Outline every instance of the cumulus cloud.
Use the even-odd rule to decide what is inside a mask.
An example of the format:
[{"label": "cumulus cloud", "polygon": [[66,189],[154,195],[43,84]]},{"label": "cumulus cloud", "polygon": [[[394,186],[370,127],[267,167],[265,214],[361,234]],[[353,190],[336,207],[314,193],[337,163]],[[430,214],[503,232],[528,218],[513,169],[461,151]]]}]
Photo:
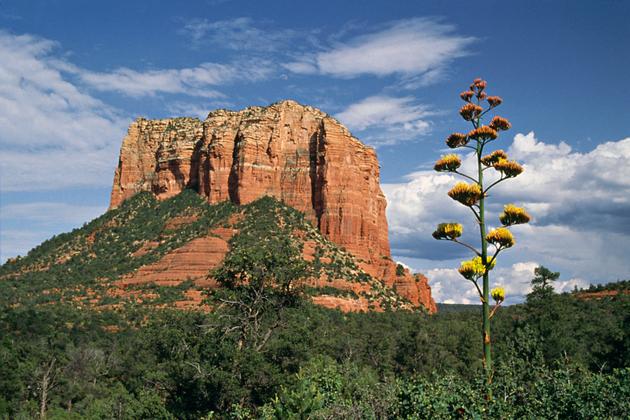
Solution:
[{"label": "cumulus cloud", "polygon": [[[492,192],[488,214],[489,225],[498,226],[497,217],[504,204],[512,202],[527,207],[534,219],[531,224],[513,227],[517,243],[515,248],[504,253],[495,271],[495,280],[504,283],[513,294],[522,297],[528,291],[516,285],[527,284],[533,275],[533,268],[540,263],[562,273],[563,281],[557,284],[558,289],[564,291],[572,289],[574,285],[582,286],[630,277],[626,251],[630,245],[630,170],[626,164],[630,155],[630,138],[604,143],[585,153],[575,152],[566,143],[550,144],[537,140],[534,133],[517,134],[507,150],[511,157],[522,162],[526,172],[515,179],[498,185]],[[453,300],[463,302],[470,299],[467,283],[454,271],[461,259],[469,256],[465,248],[452,244],[433,240],[430,235],[437,223],[445,221],[464,222],[465,234],[463,239],[476,244],[476,228],[467,209],[451,200],[446,194],[456,180],[453,175],[436,173],[428,170],[411,173],[403,183],[382,185],[389,202],[388,211],[393,254],[419,270],[426,272],[437,289],[438,301]],[[463,158],[463,168],[468,170],[473,163],[471,154]]]},{"label": "cumulus cloud", "polygon": [[425,105],[417,104],[413,97],[394,97],[382,95],[368,97],[350,105],[344,110],[335,116],[352,130],[358,132],[362,132],[361,137],[363,141],[376,146],[389,145],[402,141],[413,139],[427,133],[430,129],[430,123],[427,118],[434,114]]},{"label": "cumulus cloud", "polygon": [[518,134],[508,152],[513,158],[526,162],[526,173],[514,180],[510,186],[501,186],[498,190],[504,196],[526,196],[527,201],[535,206],[538,224],[554,224],[579,226],[583,229],[594,230],[604,229],[613,232],[618,232],[620,226],[630,226],[630,166],[626,165],[630,158],[630,138],[614,142],[602,143],[588,153],[574,153],[567,144],[549,145],[537,140],[532,132],[527,135]]},{"label": "cumulus cloud", "polygon": [[[472,283],[464,279],[455,268],[435,268],[427,271],[432,290],[432,295],[436,301],[445,303],[480,304],[478,293]],[[513,263],[506,267],[497,268],[492,272],[491,281],[491,287],[503,286],[507,294],[505,304],[521,303],[531,291],[531,280],[534,276],[534,269],[541,264],[532,261]],[[553,284],[556,293],[570,292],[576,287],[581,288],[588,287],[588,282],[580,278],[573,278],[565,280],[560,279]]]},{"label": "cumulus cloud", "polygon": [[453,59],[467,55],[467,47],[476,39],[455,34],[455,27],[430,18],[414,18],[394,22],[378,32],[355,37],[344,43],[338,43],[332,47],[316,53],[305,55],[286,65],[287,69],[296,73],[329,75],[339,77],[354,77],[367,74],[377,76],[398,75],[421,84],[436,80],[443,69]]}]

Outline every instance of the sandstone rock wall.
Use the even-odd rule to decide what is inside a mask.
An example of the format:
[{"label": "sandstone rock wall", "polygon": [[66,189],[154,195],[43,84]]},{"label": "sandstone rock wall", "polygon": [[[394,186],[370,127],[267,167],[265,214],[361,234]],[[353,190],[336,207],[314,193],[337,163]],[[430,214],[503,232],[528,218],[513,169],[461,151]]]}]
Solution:
[{"label": "sandstone rock wall", "polygon": [[246,204],[264,195],[274,196],[306,214],[323,234],[362,260],[367,271],[376,274],[390,286],[399,283],[396,287],[408,291],[408,298],[431,307],[430,288],[425,279],[419,282],[409,274],[406,283],[395,275],[395,265],[391,260],[385,211],[386,201],[379,184],[379,165],[375,151],[352,136],[346,128],[333,118],[318,110],[292,101],[283,101],[267,107],[252,107],[238,112],[223,110],[212,111],[205,121],[189,118],[154,120],[139,119],[132,123],[123,142],[111,196],[111,209],[140,191],[151,191],[160,199],[171,197],[186,188],[194,188],[211,203],[229,200],[238,204]]}]

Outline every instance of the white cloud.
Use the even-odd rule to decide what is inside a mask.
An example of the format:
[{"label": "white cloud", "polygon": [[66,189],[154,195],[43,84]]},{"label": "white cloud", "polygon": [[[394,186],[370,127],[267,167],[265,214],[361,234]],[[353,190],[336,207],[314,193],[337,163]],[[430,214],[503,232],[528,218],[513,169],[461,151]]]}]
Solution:
[{"label": "white cloud", "polygon": [[78,72],[82,81],[95,89],[102,91],[115,91],[134,97],[163,93],[174,94],[181,93],[212,98],[222,96],[218,91],[202,87],[209,85],[215,85],[230,76],[228,69],[222,66],[209,64],[198,68],[181,69],[153,70],[139,72],[128,68],[122,68],[109,72],[104,73],[83,71]]},{"label": "white cloud", "polygon": [[526,200],[536,206],[538,223],[577,226],[584,230],[606,229],[612,232],[618,232],[621,226],[630,226],[630,168],[626,163],[630,158],[630,138],[614,142],[602,143],[588,153],[573,152],[569,146],[563,143],[556,146],[544,144],[536,139],[533,132],[526,135],[518,134],[508,152],[514,158],[525,162],[526,172],[509,184],[500,186],[496,189],[501,195],[510,198]]},{"label": "white cloud", "polygon": [[393,97],[381,95],[366,98],[349,106],[335,116],[352,130],[359,132],[365,132],[361,136],[362,140],[375,146],[395,144],[399,142],[416,138],[421,135],[426,134],[430,129],[430,123],[427,118],[433,114],[426,106],[414,103],[414,97]]},{"label": "white cloud", "polygon": [[[480,304],[478,293],[474,285],[459,274],[456,268],[436,268],[428,271],[427,275],[430,280],[433,297],[437,302],[467,304]],[[531,292],[531,280],[534,276],[534,269],[541,264],[531,261],[515,263],[507,267],[497,268],[492,271],[490,288],[499,286],[504,287],[506,292],[506,305],[523,302],[527,294]],[[581,278],[572,278],[567,280],[560,279],[553,284],[555,291],[559,293],[572,291],[574,287],[583,288],[588,287],[589,283]]]},{"label": "white cloud", "polygon": [[263,29],[254,25],[254,21],[246,16],[227,20],[211,21],[207,19],[197,19],[187,23],[181,32],[190,37],[193,47],[199,47],[206,44],[214,48],[220,48],[241,51],[247,50],[252,52],[265,53],[288,49],[290,42],[296,39],[308,39],[312,33],[288,29]]},{"label": "white cloud", "polygon": [[317,67],[314,63],[306,61],[299,61],[297,62],[292,62],[284,64],[283,63],[283,67],[290,71],[294,73],[305,74],[313,74],[317,73]]},{"label": "white cloud", "polygon": [[408,78],[424,76],[423,81],[428,82],[436,79],[441,71],[452,59],[467,55],[466,48],[476,39],[457,35],[453,26],[429,18],[414,18],[391,23],[387,28],[380,31],[356,37],[345,43],[340,43],[325,51],[303,56],[285,67],[289,70],[297,73],[312,74],[316,73],[341,77],[354,77],[366,74],[381,76],[396,74]]},{"label": "white cloud", "polygon": [[[516,246],[503,254],[495,271],[496,280],[505,282],[518,297],[524,295],[526,290],[515,287],[517,279],[529,280],[532,276],[522,276],[525,271],[533,273],[533,266],[541,264],[561,273],[564,280],[556,285],[560,290],[568,291],[575,285],[581,286],[630,277],[627,250],[630,244],[630,170],[626,163],[630,157],[630,138],[601,144],[588,153],[573,152],[567,144],[547,144],[536,139],[534,133],[516,135],[507,153],[522,162],[526,172],[515,179],[500,184],[491,192],[488,219],[491,226],[498,225],[497,217],[503,204],[511,202],[525,206],[533,216],[532,224],[513,227],[517,242]],[[470,299],[461,283],[470,286],[454,271],[461,259],[469,257],[467,250],[454,244],[435,241],[431,236],[436,224],[445,221],[459,221],[464,223],[465,232],[464,239],[476,244],[476,227],[469,211],[449,198],[446,193],[455,182],[455,176],[427,171],[420,171],[408,175],[408,182],[382,185],[388,200],[388,217],[394,256],[402,257],[415,268],[426,272],[432,283],[437,285],[438,301]],[[464,158],[463,169],[470,168],[472,162],[470,154]]]},{"label": "white cloud", "polygon": [[114,91],[133,97],[150,96],[158,94],[182,94],[210,98],[224,98],[223,94],[212,87],[237,81],[242,82],[247,82],[263,80],[271,76],[274,71],[273,64],[267,60],[253,59],[246,62],[236,62],[229,64],[203,63],[195,67],[178,69],[165,69],[138,71],[127,68],[120,68],[110,72],[94,72],[75,67],[74,72],[79,76],[82,82],[97,90],[104,91]]},{"label": "white cloud", "polygon": [[0,187],[1,191],[20,191],[59,188],[82,185],[105,185],[111,182],[117,151],[127,123],[115,110],[87,93],[67,80],[58,68],[60,62],[53,54],[58,44],[47,40],[28,35],[17,36],[4,32],[0,32],[0,92],[0,169],[2,173]]},{"label": "white cloud", "polygon": [[258,60],[245,66],[234,63],[227,65],[205,63],[192,68],[137,71],[124,68],[109,72],[93,72],[76,66],[62,57],[63,53],[56,42],[29,35],[16,35],[0,31],[0,109],[0,168],[2,172],[0,187],[1,191],[28,191],[82,186],[106,186],[111,184],[119,147],[129,121],[120,111],[108,105],[89,93],[88,88],[104,91],[115,91],[130,96],[142,96],[168,93],[208,97],[222,97],[212,86],[232,81],[259,80],[268,76],[271,68],[266,61]]}]

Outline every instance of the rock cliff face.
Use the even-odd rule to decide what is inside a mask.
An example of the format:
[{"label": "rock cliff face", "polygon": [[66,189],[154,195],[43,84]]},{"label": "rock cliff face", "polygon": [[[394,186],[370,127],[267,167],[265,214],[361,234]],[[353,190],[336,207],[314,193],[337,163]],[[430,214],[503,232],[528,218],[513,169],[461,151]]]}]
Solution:
[{"label": "rock cliff face", "polygon": [[172,197],[187,188],[194,189],[211,203],[229,200],[237,204],[246,204],[264,195],[270,195],[303,212],[324,235],[356,256],[365,271],[396,289],[415,304],[424,306],[435,312],[435,307],[426,278],[409,275],[397,276],[395,263],[391,261],[385,212],[386,201],[379,184],[379,166],[375,151],[363,144],[335,119],[316,109],[288,100],[266,107],[252,107],[238,112],[222,110],[212,111],[205,121],[189,118],[154,120],[139,119],[132,123],[124,139],[114,179],[110,207],[115,208],[124,200],[141,191],[150,191],[160,199]]}]

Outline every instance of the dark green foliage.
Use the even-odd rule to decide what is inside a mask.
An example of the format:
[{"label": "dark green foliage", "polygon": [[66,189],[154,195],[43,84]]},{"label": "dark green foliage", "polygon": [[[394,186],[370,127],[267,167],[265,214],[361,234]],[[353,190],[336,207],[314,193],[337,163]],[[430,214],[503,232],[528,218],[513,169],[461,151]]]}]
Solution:
[{"label": "dark green foliage", "polygon": [[613,368],[618,368],[627,366],[630,349],[630,343],[628,335],[630,323],[630,297],[622,295],[599,300],[585,300],[562,294],[531,302],[526,307],[513,308],[519,312],[518,316],[525,317],[530,324],[534,325],[543,342],[542,350],[546,360],[560,360],[566,352],[572,360],[594,371],[603,370],[608,371]]},{"label": "dark green foliage", "polygon": [[345,290],[328,286],[324,287],[307,287],[303,288],[304,293],[310,296],[315,296],[326,295],[331,296],[346,297],[354,299],[360,298],[354,291],[350,290]]},{"label": "dark green foliage", "polygon": [[395,397],[393,384],[380,381],[373,370],[348,361],[340,363],[329,357],[313,357],[300,371],[295,377],[295,381],[290,388],[283,387],[273,401],[260,409],[260,417],[287,418],[353,418],[358,419],[387,417],[390,406]]},{"label": "dark green foliage", "polygon": [[303,243],[294,238],[293,233],[295,226],[303,222],[303,214],[281,204],[269,197],[264,197],[244,207],[242,220],[236,225],[238,233],[230,239],[230,249],[221,266],[211,274],[223,287],[210,292],[213,304],[221,308],[224,321],[223,334],[236,334],[237,350],[249,349],[256,351],[261,351],[277,328],[284,322],[284,312],[289,308],[300,306],[301,290],[301,282],[314,274],[310,265],[302,257]]},{"label": "dark green foliage", "polygon": [[605,284],[593,285],[591,284],[587,290],[590,292],[611,291],[626,291],[626,292],[630,291],[630,280],[623,280],[619,281]]},{"label": "dark green foliage", "polygon": [[179,285],[173,286],[162,286],[152,283],[144,284],[134,287],[130,287],[130,290],[138,289],[152,294],[156,294],[158,296],[150,301],[154,304],[164,304],[173,303],[178,301],[185,300],[184,292],[195,287],[192,281],[182,281]]},{"label": "dark green foliage", "polygon": [[457,376],[449,375],[429,379],[423,378],[399,383],[399,392],[391,407],[391,416],[396,418],[419,419],[476,418],[550,418],[573,419],[608,418],[624,418],[630,410],[630,369],[617,370],[610,374],[592,373],[571,366],[554,369],[540,369],[534,381],[526,389],[517,382],[497,378],[491,387],[494,397],[490,404],[477,397],[483,385],[479,383],[462,382]]},{"label": "dark green foliage", "polygon": [[[223,309],[208,313],[156,310],[146,306],[128,305],[118,311],[92,311],[61,304],[30,307],[4,307],[0,319],[0,418],[31,418],[38,412],[38,383],[45,365],[55,359],[55,384],[50,393],[48,418],[200,418],[214,412],[216,417],[245,415],[274,417],[311,413],[312,418],[381,418],[385,417],[438,418],[486,416],[490,418],[538,417],[588,418],[622,416],[630,398],[630,298],[623,296],[602,300],[584,301],[568,295],[554,295],[546,305],[520,305],[503,308],[495,318],[495,354],[497,374],[493,384],[494,403],[488,406],[479,399],[481,363],[478,352],[477,318],[468,310],[427,315],[404,312],[345,314],[304,303],[284,310],[283,320],[260,352],[245,345],[237,352],[239,336],[223,333],[229,321]],[[594,313],[590,326],[584,322],[584,313]]]},{"label": "dark green foliage", "polygon": [[560,272],[553,272],[543,266],[539,266],[534,269],[535,277],[531,280],[532,292],[527,297],[528,301],[534,301],[540,299],[546,299],[554,293],[553,282],[557,280],[560,276]]},{"label": "dark green foliage", "polygon": [[[260,281],[271,279],[274,284],[287,288],[301,289],[298,279],[310,277],[323,277],[330,280],[339,279],[354,283],[364,283],[369,285],[370,289],[364,296],[371,302],[379,302],[383,308],[410,308],[406,299],[397,294],[395,290],[385,286],[381,280],[373,278],[358,267],[353,256],[326,238],[306,220],[304,214],[271,197],[264,197],[242,207],[242,220],[235,225],[239,232],[230,240],[230,249],[222,265],[212,275],[221,283],[236,290],[239,282],[235,279],[248,278]],[[305,239],[316,243],[312,262],[306,262],[301,258]],[[306,290],[310,294],[323,294],[325,289],[335,296],[356,297],[354,293],[324,287],[317,290],[312,289]]]},{"label": "dark green foliage", "polygon": [[437,303],[437,308],[439,313],[462,312],[466,312],[477,315],[481,312],[481,304],[447,304]]},{"label": "dark green foliage", "polygon": [[249,286],[257,286],[257,283],[266,282],[279,288],[290,288],[292,283],[311,275],[310,267],[302,258],[302,251],[303,243],[293,238],[293,230],[305,223],[303,214],[279,203],[271,197],[264,197],[244,207],[242,220],[236,225],[238,232],[230,241],[230,249],[221,266],[213,273],[213,277],[224,286],[234,288],[245,283]]},{"label": "dark green foliage", "polygon": [[462,382],[458,377],[451,374],[433,378],[415,378],[410,381],[399,381],[399,394],[393,405],[397,417],[410,418],[454,418],[458,417],[481,418],[622,418],[630,408],[630,368],[615,369],[609,374],[587,370],[567,358],[551,362],[555,367],[549,367],[542,354],[542,343],[534,330],[527,326],[516,330],[514,336],[506,342],[506,347],[498,360],[495,377],[491,387],[494,398],[490,404],[476,397],[484,385],[480,382]]},{"label": "dark green foliage", "polygon": [[397,264],[396,267],[396,275],[399,276],[403,276],[404,274],[404,266],[400,265],[402,264]]}]

